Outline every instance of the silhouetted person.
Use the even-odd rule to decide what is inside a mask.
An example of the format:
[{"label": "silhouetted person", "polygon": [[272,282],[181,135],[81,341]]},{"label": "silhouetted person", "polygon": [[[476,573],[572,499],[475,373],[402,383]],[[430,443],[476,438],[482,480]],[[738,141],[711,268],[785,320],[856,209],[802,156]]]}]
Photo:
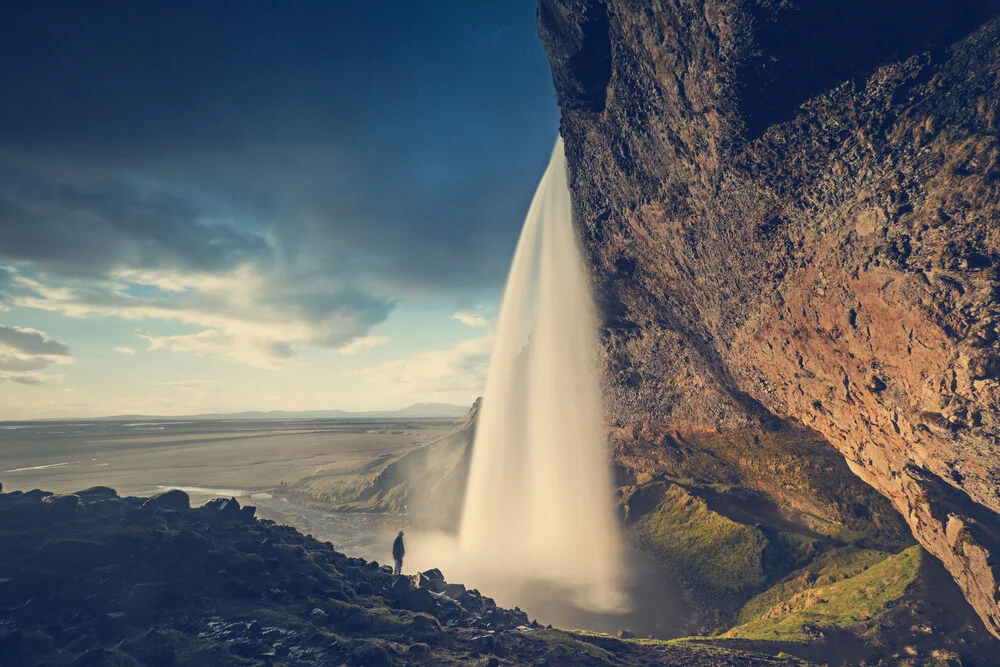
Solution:
[{"label": "silhouetted person", "polygon": [[394,576],[399,576],[401,573],[402,564],[405,551],[403,538],[404,532],[400,531],[394,541],[392,550],[395,563]]}]

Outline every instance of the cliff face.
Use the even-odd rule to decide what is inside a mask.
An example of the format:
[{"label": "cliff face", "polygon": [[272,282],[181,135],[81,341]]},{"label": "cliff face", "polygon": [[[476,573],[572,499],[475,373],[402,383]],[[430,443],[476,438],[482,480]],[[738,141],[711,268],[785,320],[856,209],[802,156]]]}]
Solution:
[{"label": "cliff face", "polygon": [[576,211],[605,315],[604,351],[610,420],[619,428],[619,456],[633,456],[643,432],[770,431],[789,423],[814,430],[840,451],[852,471],[892,501],[922,545],[943,562],[992,633],[1000,635],[1000,194],[1000,4],[994,0],[779,1],[773,0],[539,0],[539,30],[553,67]]}]

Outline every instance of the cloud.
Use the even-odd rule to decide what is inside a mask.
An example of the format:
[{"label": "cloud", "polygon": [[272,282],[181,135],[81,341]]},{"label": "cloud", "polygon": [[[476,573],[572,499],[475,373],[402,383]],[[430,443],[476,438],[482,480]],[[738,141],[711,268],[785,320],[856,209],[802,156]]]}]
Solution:
[{"label": "cloud", "polygon": [[386,344],[390,340],[384,336],[373,335],[375,336],[366,336],[357,338],[346,345],[340,347],[338,351],[341,355],[348,356],[355,355],[362,351]]},{"label": "cloud", "polygon": [[291,363],[294,356],[294,348],[288,343],[255,337],[245,337],[235,336],[216,330],[210,329],[194,334],[163,336],[140,335],[150,343],[149,351],[164,351],[217,357],[227,361],[268,369],[279,369]]},{"label": "cloud", "polygon": [[485,328],[489,326],[488,320],[480,314],[463,311],[459,311],[450,316],[452,318],[470,327]]},{"label": "cloud", "polygon": [[36,373],[54,364],[64,364],[73,362],[68,346],[61,342],[47,337],[45,333],[34,329],[12,326],[0,325],[0,381],[28,385],[39,385],[49,381],[61,380],[62,376]]},{"label": "cloud", "polygon": [[404,396],[415,399],[422,397],[446,395],[458,396],[457,401],[473,396],[482,391],[484,384],[492,338],[492,333],[480,337],[463,341],[451,348],[421,351],[401,359],[386,362],[356,372],[369,382],[382,386],[389,395]]},{"label": "cloud", "polygon": [[0,325],[0,345],[10,348],[22,353],[32,355],[61,356],[70,356],[69,347],[60,342],[46,338],[44,333],[34,329]]},{"label": "cloud", "polygon": [[133,356],[137,353],[134,348],[123,346],[115,347],[114,350],[124,355],[129,356]]},{"label": "cloud", "polygon": [[0,375],[0,381],[4,381],[24,385],[40,385],[46,383],[42,376],[34,375]]},{"label": "cloud", "polygon": [[337,349],[367,335],[371,326],[386,319],[395,303],[372,298],[341,283],[316,279],[312,284],[292,288],[280,279],[247,264],[228,272],[190,273],[162,270],[118,271],[106,280],[77,281],[68,285],[53,284],[18,272],[13,279],[12,305],[59,312],[70,317],[112,316],[132,320],[139,319],[176,321],[201,327],[198,333],[170,336],[144,335],[152,349],[219,357],[230,361],[262,367],[280,367],[293,358],[301,344]]},{"label": "cloud", "polygon": [[214,381],[206,380],[190,380],[186,381],[176,381],[156,383],[160,386],[166,386],[190,392],[201,392],[222,393],[222,390],[218,387]]}]

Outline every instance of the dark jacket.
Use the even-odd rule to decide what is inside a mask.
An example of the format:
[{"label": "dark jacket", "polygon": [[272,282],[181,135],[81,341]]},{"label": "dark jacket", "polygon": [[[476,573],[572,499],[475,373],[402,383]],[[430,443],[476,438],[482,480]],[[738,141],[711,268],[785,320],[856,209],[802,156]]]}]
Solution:
[{"label": "dark jacket", "polygon": [[401,560],[403,557],[405,552],[403,540],[403,535],[398,535],[395,540],[393,544],[393,558],[396,560]]}]

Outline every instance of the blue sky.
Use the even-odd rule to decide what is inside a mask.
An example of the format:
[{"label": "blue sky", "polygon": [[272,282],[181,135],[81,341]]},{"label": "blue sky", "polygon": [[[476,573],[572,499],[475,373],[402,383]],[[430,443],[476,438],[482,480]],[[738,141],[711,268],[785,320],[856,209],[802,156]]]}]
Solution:
[{"label": "blue sky", "polygon": [[533,0],[481,3],[452,1],[138,3],[124,1],[11,3],[0,10],[0,81],[7,103],[0,106],[0,419],[135,413],[164,414],[255,409],[390,409],[419,401],[470,402],[480,392],[495,312],[520,225],[556,135],[559,121],[548,66],[536,34]]}]

